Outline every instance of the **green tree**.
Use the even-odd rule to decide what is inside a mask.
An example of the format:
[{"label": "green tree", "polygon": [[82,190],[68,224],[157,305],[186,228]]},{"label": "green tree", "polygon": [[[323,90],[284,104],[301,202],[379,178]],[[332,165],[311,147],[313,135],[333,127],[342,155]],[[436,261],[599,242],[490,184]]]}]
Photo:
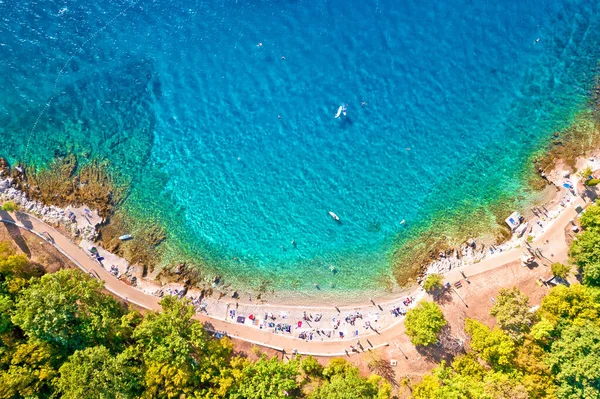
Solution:
[{"label": "green tree", "polygon": [[423,286],[424,289],[428,292],[433,292],[437,290],[439,290],[443,288],[443,276],[439,274],[429,274],[425,280]]},{"label": "green tree", "polygon": [[485,392],[485,385],[483,381],[486,371],[472,355],[458,356],[453,362],[451,367],[447,367],[445,362],[433,370],[431,374],[426,375],[420,383],[416,384],[413,390],[413,399],[460,399],[465,398],[492,399]]},{"label": "green tree", "polygon": [[334,358],[325,366],[322,373],[324,377],[329,378],[335,375],[340,375],[348,373],[352,373],[350,372],[356,367],[349,362],[342,358]]},{"label": "green tree", "polygon": [[591,230],[587,230],[580,234],[579,234],[573,242],[569,252],[569,255],[574,263],[579,267],[583,274],[583,282],[590,285],[600,285],[600,235],[598,232]]},{"label": "green tree", "polygon": [[563,330],[561,339],[553,343],[548,359],[548,363],[558,384],[557,397],[561,399],[592,398],[600,398],[600,328],[596,322],[586,321],[580,325],[571,325]]},{"label": "green tree", "polygon": [[406,333],[410,338],[414,346],[420,345],[425,346],[433,344],[437,342],[439,333],[447,323],[440,308],[433,302],[422,301],[414,308],[409,310],[406,315],[405,322]]},{"label": "green tree", "polygon": [[2,211],[13,212],[19,209],[18,205],[13,201],[7,201],[0,208]]},{"label": "green tree", "polygon": [[11,317],[12,311],[14,307],[14,303],[10,297],[6,295],[0,295],[0,335],[8,332],[13,330],[14,326],[11,321]]},{"label": "green tree", "polygon": [[530,331],[530,327],[533,323],[535,319],[535,314],[530,311],[529,298],[521,292],[515,287],[510,289],[504,288],[500,290],[494,305],[489,313],[495,317],[500,328],[515,340],[520,340]]},{"label": "green tree", "polygon": [[42,275],[42,270],[35,265],[29,262],[28,258],[24,255],[15,254],[11,246],[4,242],[0,243],[0,281],[5,281],[13,277],[23,278],[28,279],[32,277],[38,277]]},{"label": "green tree", "polygon": [[253,363],[248,361],[243,361],[237,364],[238,371],[233,371],[236,378],[236,386],[232,393],[229,397],[233,399],[274,399],[292,395],[299,387],[297,379],[299,375],[299,363],[296,358],[284,363],[275,358],[267,359],[264,354],[259,360]]},{"label": "green tree", "polygon": [[348,398],[365,399],[386,399],[391,397],[391,385],[381,377],[373,375],[368,378],[360,377],[358,368],[345,361],[344,359],[335,359],[323,370],[326,377],[326,381],[310,394],[309,398],[314,399],[344,399]]},{"label": "green tree", "polygon": [[567,280],[569,276],[571,271],[570,267],[559,262],[556,262],[551,265],[551,271],[554,276],[561,279],[566,280]]},{"label": "green tree", "polygon": [[122,399],[139,397],[141,390],[139,371],[135,367],[131,367],[128,363],[127,354],[114,357],[109,350],[102,346],[98,346],[76,351],[59,369],[60,375],[55,384],[57,392],[65,399],[93,398],[104,399],[115,398]]},{"label": "green tree", "polygon": [[486,362],[493,367],[499,369],[504,369],[511,365],[511,362],[515,355],[515,343],[509,336],[497,327],[491,330],[483,324],[472,319],[467,319],[465,331],[471,336],[470,348]]},{"label": "green tree", "polygon": [[[554,380],[549,367],[545,362],[546,354],[543,348],[536,343],[530,340],[525,340],[521,346],[517,348],[517,355],[514,361],[516,369],[522,374],[517,380],[524,385],[530,398],[555,398],[555,389]],[[543,322],[537,322],[534,326]]]},{"label": "green tree", "polygon": [[596,321],[599,319],[600,305],[600,297],[598,289],[578,284],[574,284],[569,287],[561,285],[554,287],[544,299],[538,313],[546,322],[551,323],[557,331],[553,331],[552,335],[559,333],[562,327],[572,324],[580,325],[586,320]]},{"label": "green tree", "polygon": [[587,207],[585,211],[581,214],[580,218],[580,222],[583,229],[586,230],[598,232],[600,231],[600,206],[596,204]]},{"label": "green tree", "polygon": [[23,291],[18,298],[12,317],[12,322],[23,330],[30,337],[54,344],[68,352],[94,344],[103,344],[115,346],[118,342],[117,333],[123,311],[120,305],[114,300],[101,292],[103,284],[76,270],[63,270],[52,274],[45,275]]},{"label": "green tree", "polygon": [[578,175],[585,181],[589,179],[593,172],[592,168],[589,166],[587,166],[579,172]]},{"label": "green tree", "polygon": [[487,374],[484,380],[484,391],[488,397],[495,399],[526,399],[530,398],[529,394],[525,386],[522,382],[522,375],[517,372],[506,373],[497,371],[495,372],[491,372]]},{"label": "green tree", "polygon": [[323,367],[317,360],[317,359],[311,356],[302,359],[300,363],[300,368],[304,374],[308,377],[320,377],[323,371]]},{"label": "green tree", "polygon": [[6,352],[1,360],[1,364],[4,366],[0,372],[0,398],[4,398],[9,399],[23,397],[48,397],[52,391],[51,382],[57,374],[57,366],[62,359],[50,345],[43,342],[33,342],[19,342],[13,347]]},{"label": "green tree", "polygon": [[155,398],[160,397],[178,397],[182,395],[191,395],[195,392],[208,392],[212,389],[217,389],[221,381],[221,369],[228,361],[231,351],[231,345],[228,340],[214,340],[209,338],[200,324],[191,318],[195,312],[188,299],[184,301],[168,295],[161,301],[162,312],[148,313],[140,324],[135,328],[133,335],[146,367],[145,376],[146,390],[143,397]]}]

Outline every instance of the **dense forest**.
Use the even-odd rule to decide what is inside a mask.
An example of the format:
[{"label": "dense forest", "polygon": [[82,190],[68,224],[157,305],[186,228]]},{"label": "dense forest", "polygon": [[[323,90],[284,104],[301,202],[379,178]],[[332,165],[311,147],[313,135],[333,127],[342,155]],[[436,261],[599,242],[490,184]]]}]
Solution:
[{"label": "dense forest", "polygon": [[[242,353],[236,353],[229,339],[212,337],[192,318],[194,311],[188,302],[169,296],[162,299],[163,313],[142,313],[125,306],[103,292],[102,283],[76,270],[63,270],[49,275],[25,256],[16,254],[11,243],[1,242],[0,247],[0,398],[284,398],[391,398],[399,385],[374,363],[370,377],[360,376],[358,368],[343,359],[334,359],[324,367],[311,357],[269,358],[263,355],[252,361]],[[551,289],[539,308],[532,310],[527,297],[516,289],[502,289],[491,311],[497,325],[492,329],[475,320],[467,320],[465,329],[469,336],[468,349],[449,364],[442,363],[419,382],[404,381],[415,398],[560,398],[600,399],[600,206],[590,206],[580,218],[583,231],[574,240],[570,252],[573,268],[555,263],[551,268],[566,284]],[[406,315],[407,333],[416,346],[434,345],[445,322],[443,312],[432,302],[422,302]],[[581,283],[567,285],[568,273],[575,273]]]}]

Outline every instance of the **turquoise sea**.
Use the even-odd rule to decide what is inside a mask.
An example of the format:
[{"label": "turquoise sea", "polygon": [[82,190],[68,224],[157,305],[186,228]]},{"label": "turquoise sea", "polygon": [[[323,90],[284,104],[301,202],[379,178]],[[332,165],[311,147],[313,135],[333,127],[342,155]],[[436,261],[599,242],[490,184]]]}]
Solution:
[{"label": "turquoise sea", "polygon": [[[457,207],[484,207],[521,189],[520,176],[530,155],[545,144],[555,130],[566,127],[584,105],[597,71],[600,50],[600,4],[589,0],[422,1],[188,0],[56,0],[52,1],[0,0],[0,154],[13,162],[23,160],[43,168],[52,158],[73,152],[83,159],[108,159],[114,169],[130,181],[130,192],[123,206],[131,214],[163,224],[169,233],[166,256],[174,260],[183,256],[207,263],[211,274],[221,273],[227,281],[255,286],[266,278],[270,287],[313,291],[315,281],[323,291],[352,291],[378,288],[381,275],[389,275],[389,255],[394,239]],[[334,118],[339,104],[347,104],[347,117]],[[327,214],[331,210],[342,219],[338,224]]]}]

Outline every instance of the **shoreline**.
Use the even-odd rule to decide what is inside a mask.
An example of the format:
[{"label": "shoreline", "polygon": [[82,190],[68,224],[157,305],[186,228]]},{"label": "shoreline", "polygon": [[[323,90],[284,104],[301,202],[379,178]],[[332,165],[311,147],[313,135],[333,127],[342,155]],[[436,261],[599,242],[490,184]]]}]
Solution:
[{"label": "shoreline", "polygon": [[[341,308],[353,308],[362,306],[369,299],[385,303],[396,300],[401,296],[407,296],[420,289],[420,285],[428,274],[435,273],[446,274],[453,270],[480,262],[493,256],[486,248],[490,248],[485,239],[475,238],[473,247],[465,244],[451,252],[440,253],[439,257],[429,263],[415,283],[402,287],[397,287],[391,292],[362,290],[338,292],[325,292],[318,290],[313,293],[298,291],[276,291],[272,293],[263,293],[259,296],[254,292],[242,289],[236,290],[232,288],[226,293],[219,290],[220,286],[213,284],[208,287],[191,287],[189,291],[198,291],[200,296],[213,299],[217,297],[216,302],[229,301],[248,306],[283,307],[301,306],[305,308],[320,307],[323,302],[329,302]],[[70,206],[63,208],[45,205],[35,200],[30,200],[27,194],[11,186],[11,177],[5,177],[0,183],[0,199],[14,201],[26,211],[40,217],[44,221],[61,229],[71,235],[73,239],[82,240],[80,246],[84,249],[94,246],[115,265],[119,267],[119,273],[137,279],[142,290],[150,294],[158,291],[162,288],[177,287],[182,290],[185,284],[171,280],[179,274],[171,271],[168,277],[160,276],[163,270],[156,270],[144,276],[145,272],[142,267],[130,265],[128,261],[103,249],[96,240],[98,236],[97,227],[104,222],[96,210],[90,210],[84,206],[75,208]],[[492,245],[499,253],[518,247],[522,240],[516,239],[513,233],[511,239],[499,245]],[[560,201],[563,192],[548,192],[542,206],[550,207]],[[561,172],[557,169],[566,166],[558,162],[554,171],[549,174],[548,180],[556,186],[560,186]],[[538,235],[539,226],[535,225],[527,230]],[[600,160],[596,160],[597,165],[600,169]],[[530,216],[526,210],[523,216]],[[558,215],[546,216],[552,219]],[[231,291],[235,296],[230,296]]]},{"label": "shoreline", "polygon": [[[292,347],[310,348],[310,350],[301,349],[297,353],[306,354],[311,353],[321,356],[336,356],[348,354],[347,346],[360,338],[375,343],[371,348],[390,345],[390,335],[394,334],[395,328],[403,319],[402,314],[394,314],[394,310],[404,312],[426,295],[422,288],[415,288],[411,303],[401,303],[406,298],[398,297],[386,302],[380,301],[364,304],[360,307],[327,305],[313,306],[307,305],[249,304],[241,300],[235,304],[231,301],[197,296],[200,292],[191,290],[184,293],[175,292],[176,284],[161,287],[165,293],[188,297],[195,304],[197,312],[195,317],[211,329],[248,342],[281,350],[288,350]],[[149,291],[149,286],[134,288],[111,276],[107,265],[94,260],[85,248],[89,243],[84,240],[77,244],[61,233],[50,232],[56,235],[57,242],[52,244],[64,253],[57,244],[67,245],[81,262],[68,255],[82,269],[103,280],[107,289],[120,297],[147,309],[160,310],[159,298]],[[532,243],[546,247],[549,241],[544,238],[555,239],[562,234],[576,213],[574,202],[582,203],[582,197],[570,195],[569,202],[562,206],[559,195],[554,207],[549,212],[556,211],[540,229]],[[481,261],[452,269],[445,277],[450,281],[460,281],[459,271],[463,271],[472,276],[519,261],[521,254],[520,247],[516,247],[487,257]],[[23,227],[44,237],[33,228],[44,229],[44,222],[34,220],[23,213],[17,213],[14,218],[6,212],[2,212],[2,222],[17,224],[14,219],[21,222]],[[579,179],[571,174],[568,179],[576,183]],[[567,190],[563,189],[558,193],[562,196],[567,195]],[[561,172],[557,170],[555,178],[562,179]],[[594,158],[595,165],[600,165],[600,159]],[[328,352],[318,353],[317,349],[324,349]],[[561,257],[566,256],[566,252],[561,250]],[[101,255],[111,256],[107,252]],[[575,191],[579,185],[574,184]],[[29,224],[29,228],[22,224]]]},{"label": "shoreline", "polygon": [[[261,295],[259,299],[255,293],[243,290],[235,291],[235,297],[222,293],[216,301],[227,300],[248,305],[275,306],[295,306],[300,303],[305,307],[317,306],[335,297],[336,307],[355,307],[363,305],[368,297],[379,302],[386,302],[415,291],[426,275],[432,273],[447,273],[455,269],[480,262],[491,257],[494,253],[487,253],[486,244],[478,244],[472,247],[463,243],[460,255],[456,249],[451,254],[445,253],[431,262],[422,274],[417,283],[402,287],[392,292],[378,291],[374,292],[357,290],[360,295],[351,295],[352,299],[348,300],[338,292],[333,295],[325,295],[317,290],[313,296],[309,293],[284,291]],[[82,247],[96,246],[114,264],[120,266],[120,274],[126,274],[136,278],[142,285],[142,289],[148,291],[157,291],[164,287],[173,286],[184,287],[182,283],[162,281],[158,278],[159,271],[155,271],[143,277],[144,271],[138,266],[132,266],[124,259],[102,249],[95,241],[98,235],[96,228],[104,221],[95,210],[85,212],[86,206],[74,208],[70,206],[63,208],[45,205],[35,200],[29,200],[27,194],[11,186],[11,177],[5,177],[0,183],[0,199],[14,201],[26,211],[40,217],[44,221],[63,229],[75,239],[83,240]],[[522,239],[515,238],[514,233],[510,240],[495,247],[498,253],[518,247]],[[548,180],[556,186],[560,186],[563,172],[557,169],[565,166],[558,162],[555,170],[548,175]],[[550,207],[560,201],[564,194],[559,190],[553,194],[549,193],[542,206]],[[202,288],[191,288],[191,290],[199,291],[209,299],[218,295],[219,287],[213,284],[213,290]],[[535,225],[527,231],[535,237],[538,233],[539,226]],[[594,168],[600,168],[600,160],[596,159]],[[558,215],[545,215],[551,220]],[[482,242],[477,237],[474,242]],[[593,155],[598,158],[600,152]],[[178,275],[171,272],[171,276]],[[579,157],[587,162],[584,157]]]}]

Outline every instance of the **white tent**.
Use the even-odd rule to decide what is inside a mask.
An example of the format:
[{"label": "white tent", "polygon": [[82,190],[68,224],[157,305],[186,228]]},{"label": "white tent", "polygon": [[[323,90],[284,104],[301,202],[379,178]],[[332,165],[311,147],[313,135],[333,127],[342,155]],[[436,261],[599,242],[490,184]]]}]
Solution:
[{"label": "white tent", "polygon": [[507,224],[511,229],[511,230],[515,230],[520,224],[520,218],[521,216],[519,212],[513,212],[505,221]]}]

